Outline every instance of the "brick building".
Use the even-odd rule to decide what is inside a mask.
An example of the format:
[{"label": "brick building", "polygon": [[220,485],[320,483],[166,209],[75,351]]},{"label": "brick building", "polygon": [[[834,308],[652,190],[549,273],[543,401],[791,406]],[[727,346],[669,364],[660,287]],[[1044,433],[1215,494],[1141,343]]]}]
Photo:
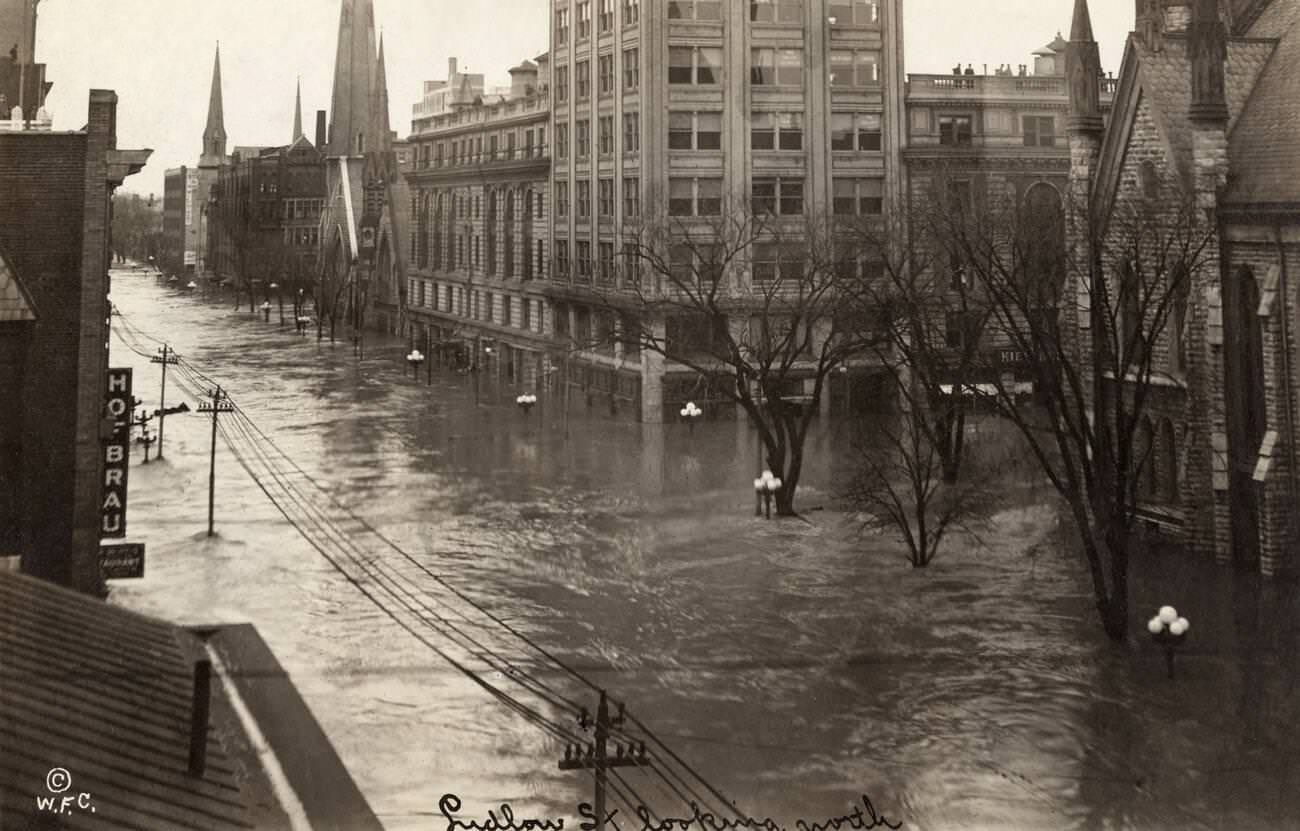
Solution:
[{"label": "brick building", "polygon": [[[567,381],[650,422],[660,422],[690,397],[698,401],[697,374],[636,346],[623,332],[638,330],[685,344],[699,333],[652,312],[621,262],[624,251],[656,223],[690,226],[699,236],[722,217],[722,205],[746,206],[745,214],[772,214],[772,226],[799,238],[798,224],[832,213],[837,203],[877,214],[901,203],[903,128],[902,20],[900,0],[551,0],[553,148],[550,291],[560,349],[573,355]],[[764,239],[753,246],[741,283],[803,259],[795,247]]]},{"label": "brick building", "polygon": [[[425,99],[413,108],[412,165],[406,176],[411,192],[411,226],[406,295],[407,320],[413,345],[467,363],[472,360],[491,377],[534,391],[545,369],[550,333],[544,284],[548,251],[547,198],[550,170],[548,134],[551,119],[545,55],[510,69],[512,86],[495,94],[472,93],[474,78],[482,90],[482,76],[459,75],[455,59],[450,60],[449,82],[427,82]],[[463,95],[444,95],[444,87],[455,87],[458,76]],[[433,109],[429,102],[442,102],[443,111]]]},{"label": "brick building", "polygon": [[102,591],[98,559],[104,479],[102,435],[107,383],[111,196],[125,178],[141,169],[151,152],[120,150],[116,147],[116,96],[112,91],[92,90],[86,129],[74,132],[52,132],[49,123],[0,124],[0,280],[0,389],[5,390],[5,404],[0,409],[0,555],[19,555],[24,572],[88,592]]},{"label": "brick building", "polygon": [[[1087,246],[1091,221],[1108,284],[1122,286],[1135,279],[1130,262],[1114,255],[1112,217],[1128,206],[1146,203],[1168,218],[1189,202],[1210,237],[1207,268],[1197,271],[1185,295],[1175,299],[1169,325],[1149,348],[1153,367],[1152,396],[1140,434],[1151,450],[1150,465],[1141,473],[1140,499],[1162,505],[1180,520],[1191,548],[1266,574],[1295,570],[1300,544],[1296,432],[1300,356],[1296,344],[1298,298],[1295,274],[1300,255],[1300,80],[1300,0],[1139,0],[1133,33],[1127,40],[1109,124],[1103,128],[1094,85],[1096,52],[1085,0],[1077,0],[1070,45],[1077,69],[1070,74],[1071,188],[1087,198],[1090,214],[1072,213],[1070,243]],[[1075,324],[1085,345],[1091,343],[1085,287],[1080,284]]]}]

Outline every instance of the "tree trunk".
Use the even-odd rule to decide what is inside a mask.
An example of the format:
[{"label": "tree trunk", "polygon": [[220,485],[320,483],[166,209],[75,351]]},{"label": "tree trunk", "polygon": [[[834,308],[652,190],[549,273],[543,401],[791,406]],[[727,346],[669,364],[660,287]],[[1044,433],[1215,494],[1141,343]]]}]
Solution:
[{"label": "tree trunk", "polygon": [[1128,585],[1129,533],[1122,523],[1113,519],[1107,524],[1106,537],[1110,558],[1111,591],[1106,603],[1102,610],[1103,626],[1108,636],[1115,641],[1123,641],[1127,636],[1129,589]]}]

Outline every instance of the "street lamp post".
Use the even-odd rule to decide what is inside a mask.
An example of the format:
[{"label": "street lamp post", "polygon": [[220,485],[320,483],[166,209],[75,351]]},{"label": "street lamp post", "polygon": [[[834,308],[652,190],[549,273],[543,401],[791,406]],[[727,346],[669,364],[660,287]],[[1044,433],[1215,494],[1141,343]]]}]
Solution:
[{"label": "street lamp post", "polygon": [[702,415],[702,411],[693,401],[689,401],[680,411],[680,416],[686,420],[692,436],[694,431],[697,419]]},{"label": "street lamp post", "polygon": [[413,379],[418,382],[418,374],[420,365],[424,362],[425,358],[424,354],[417,349],[413,349],[406,356],[406,360],[413,370]]},{"label": "street lamp post", "polygon": [[269,317],[271,309],[271,305],[268,301],[264,301],[260,307],[264,315],[265,321],[269,323]]},{"label": "street lamp post", "polygon": [[279,322],[282,327],[284,323],[283,296],[278,283],[272,282],[268,288],[276,291],[279,318]]},{"label": "street lamp post", "polygon": [[529,393],[524,393],[516,397],[516,403],[520,408],[526,417],[530,414],[532,408],[537,402],[537,395]]},{"label": "street lamp post", "polygon": [[1154,642],[1163,648],[1166,660],[1168,678],[1174,678],[1174,659],[1176,649],[1182,645],[1186,638],[1190,625],[1187,619],[1179,616],[1175,608],[1171,606],[1163,606],[1154,617],[1149,620],[1147,628]]},{"label": "street lamp post", "polygon": [[770,470],[764,470],[762,475],[754,480],[754,490],[761,498],[763,505],[762,513],[756,507],[756,516],[764,513],[767,519],[771,519],[771,502],[773,497],[782,488],[782,482],[780,478],[774,476]]}]

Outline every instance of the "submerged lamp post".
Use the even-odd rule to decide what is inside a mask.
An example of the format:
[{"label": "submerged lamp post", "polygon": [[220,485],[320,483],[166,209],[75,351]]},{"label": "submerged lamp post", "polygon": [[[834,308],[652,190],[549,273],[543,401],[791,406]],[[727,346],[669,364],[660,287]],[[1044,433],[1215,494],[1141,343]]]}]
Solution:
[{"label": "submerged lamp post", "polygon": [[1174,676],[1174,659],[1176,649],[1182,645],[1186,638],[1190,625],[1186,618],[1179,616],[1175,608],[1171,606],[1162,606],[1155,617],[1149,620],[1147,627],[1155,643],[1163,647],[1166,659],[1167,675],[1171,680]]},{"label": "submerged lamp post", "polygon": [[425,356],[417,349],[413,349],[406,356],[406,360],[413,370],[413,379],[418,381],[418,374],[419,368],[425,359]]},{"label": "submerged lamp post", "polygon": [[516,397],[516,403],[521,409],[525,416],[528,416],[532,408],[537,402],[537,395],[529,393],[523,393]]},{"label": "submerged lamp post", "polygon": [[271,309],[271,305],[269,301],[265,301],[261,304],[260,308],[264,315],[265,321],[269,323],[269,317]]},{"label": "submerged lamp post", "polygon": [[[762,498],[763,506],[763,512],[767,519],[771,519],[771,502],[773,497],[782,487],[782,480],[774,476],[770,470],[764,470],[762,475],[754,480],[754,487],[757,494]],[[760,513],[756,507],[756,517]]]},{"label": "submerged lamp post", "polygon": [[692,434],[693,434],[696,422],[702,414],[702,410],[691,400],[680,411],[681,417],[686,420]]}]

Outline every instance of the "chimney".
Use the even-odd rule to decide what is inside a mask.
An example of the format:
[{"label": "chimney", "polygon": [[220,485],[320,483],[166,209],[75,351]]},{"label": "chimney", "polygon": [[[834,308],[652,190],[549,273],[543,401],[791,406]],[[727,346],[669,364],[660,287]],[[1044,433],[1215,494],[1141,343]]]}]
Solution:
[{"label": "chimney", "polygon": [[457,74],[458,70],[458,63],[457,58],[451,57],[448,61],[448,81],[451,82]]},{"label": "chimney", "polygon": [[315,142],[317,149],[323,150],[327,143],[327,115],[325,110],[317,110],[316,117]]}]

